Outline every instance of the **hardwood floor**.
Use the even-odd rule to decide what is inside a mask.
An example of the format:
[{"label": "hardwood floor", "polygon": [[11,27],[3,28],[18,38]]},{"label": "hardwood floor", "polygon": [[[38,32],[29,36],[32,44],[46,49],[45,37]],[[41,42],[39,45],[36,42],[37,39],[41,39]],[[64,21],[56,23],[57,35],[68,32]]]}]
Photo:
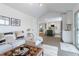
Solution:
[{"label": "hardwood floor", "polygon": [[60,44],[60,42],[61,38],[59,37],[51,36],[39,35],[43,37],[44,42],[42,43],[46,44],[56,46],[58,47]]}]

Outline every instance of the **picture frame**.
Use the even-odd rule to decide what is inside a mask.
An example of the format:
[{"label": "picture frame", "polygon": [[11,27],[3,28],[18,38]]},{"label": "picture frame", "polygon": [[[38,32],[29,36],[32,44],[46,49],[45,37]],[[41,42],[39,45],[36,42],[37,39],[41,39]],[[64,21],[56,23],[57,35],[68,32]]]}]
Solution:
[{"label": "picture frame", "polygon": [[12,18],[11,19],[11,26],[20,26],[21,24],[21,23],[20,19]]},{"label": "picture frame", "polygon": [[66,24],[66,29],[67,31],[71,31],[71,28],[72,24]]}]

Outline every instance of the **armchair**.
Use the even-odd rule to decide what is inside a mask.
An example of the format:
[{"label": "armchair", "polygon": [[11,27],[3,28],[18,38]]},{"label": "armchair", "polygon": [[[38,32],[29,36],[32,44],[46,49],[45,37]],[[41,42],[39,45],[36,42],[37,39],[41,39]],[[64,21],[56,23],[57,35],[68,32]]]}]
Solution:
[{"label": "armchair", "polygon": [[26,44],[28,45],[35,46],[39,47],[42,43],[43,42],[43,38],[39,36],[34,33],[30,33],[30,35],[27,35]]}]

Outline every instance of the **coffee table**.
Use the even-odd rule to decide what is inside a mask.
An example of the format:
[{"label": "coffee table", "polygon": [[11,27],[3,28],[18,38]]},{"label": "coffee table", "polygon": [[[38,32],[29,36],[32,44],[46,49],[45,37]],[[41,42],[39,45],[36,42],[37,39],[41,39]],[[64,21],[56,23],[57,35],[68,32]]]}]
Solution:
[{"label": "coffee table", "polygon": [[[20,46],[14,49],[8,51],[2,54],[0,54],[2,56],[43,56],[43,48],[39,48],[37,47],[26,45],[22,45],[22,47]],[[21,54],[18,53],[17,55],[14,55],[16,50],[22,48],[23,47],[24,48],[28,48],[28,51],[25,51]]]},{"label": "coffee table", "polygon": [[39,48],[27,45],[25,47],[29,49],[28,53],[27,51],[27,56],[43,56],[43,48]]}]

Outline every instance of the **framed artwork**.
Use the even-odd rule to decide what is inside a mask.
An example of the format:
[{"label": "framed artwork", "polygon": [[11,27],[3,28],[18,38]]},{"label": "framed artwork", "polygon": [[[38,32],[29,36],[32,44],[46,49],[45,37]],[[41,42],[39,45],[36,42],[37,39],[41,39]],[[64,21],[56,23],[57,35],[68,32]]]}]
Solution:
[{"label": "framed artwork", "polygon": [[73,24],[66,24],[66,31],[71,31],[71,25]]},{"label": "framed artwork", "polygon": [[71,30],[72,28],[71,29],[72,25],[73,24],[68,24],[68,28],[67,26],[68,30]]},{"label": "framed artwork", "polygon": [[10,18],[9,17],[3,16],[0,15],[0,25],[5,26],[10,26]]},{"label": "framed artwork", "polygon": [[11,25],[14,26],[20,26],[21,24],[21,23],[20,19],[11,18]]}]

